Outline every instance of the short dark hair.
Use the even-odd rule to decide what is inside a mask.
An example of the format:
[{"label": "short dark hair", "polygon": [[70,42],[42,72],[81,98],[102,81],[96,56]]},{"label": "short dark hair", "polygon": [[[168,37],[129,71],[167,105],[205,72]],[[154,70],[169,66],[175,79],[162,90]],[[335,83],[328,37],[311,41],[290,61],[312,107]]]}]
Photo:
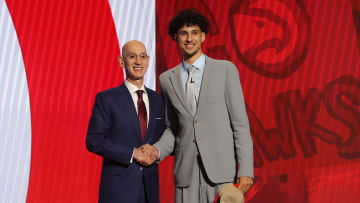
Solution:
[{"label": "short dark hair", "polygon": [[190,9],[180,11],[176,16],[174,16],[169,25],[168,32],[171,38],[175,40],[174,35],[177,34],[178,30],[185,25],[188,26],[194,25],[198,25],[200,27],[201,31],[205,33],[206,35],[208,32],[209,22],[207,18],[205,17],[200,13],[194,10]]}]

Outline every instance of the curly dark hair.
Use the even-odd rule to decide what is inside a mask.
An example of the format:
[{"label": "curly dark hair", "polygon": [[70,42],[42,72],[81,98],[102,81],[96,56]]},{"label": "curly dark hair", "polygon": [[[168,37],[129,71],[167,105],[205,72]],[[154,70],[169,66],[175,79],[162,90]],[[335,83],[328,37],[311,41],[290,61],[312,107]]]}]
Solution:
[{"label": "curly dark hair", "polygon": [[201,31],[205,33],[206,35],[208,32],[209,22],[207,18],[202,15],[202,14],[194,10],[190,9],[186,9],[181,11],[175,16],[173,18],[170,22],[168,30],[168,34],[169,34],[171,38],[175,40],[175,34],[177,34],[178,30],[185,25],[188,26],[194,25],[198,25],[200,27]]}]

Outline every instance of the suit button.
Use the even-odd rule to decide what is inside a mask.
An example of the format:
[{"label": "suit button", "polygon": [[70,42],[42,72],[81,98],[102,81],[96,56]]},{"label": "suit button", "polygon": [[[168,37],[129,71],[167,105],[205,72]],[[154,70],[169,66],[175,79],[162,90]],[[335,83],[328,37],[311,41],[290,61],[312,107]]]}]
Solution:
[{"label": "suit button", "polygon": [[196,140],[195,139],[192,140],[194,144],[195,142],[196,144]]},{"label": "suit button", "polygon": [[140,171],[144,170],[143,169],[143,167],[140,167]]}]

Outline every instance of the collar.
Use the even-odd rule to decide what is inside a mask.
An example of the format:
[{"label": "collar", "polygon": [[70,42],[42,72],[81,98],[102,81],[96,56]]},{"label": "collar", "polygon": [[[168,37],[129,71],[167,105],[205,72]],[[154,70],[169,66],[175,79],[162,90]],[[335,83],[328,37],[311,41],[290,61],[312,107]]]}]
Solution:
[{"label": "collar", "polygon": [[[202,55],[192,64],[196,69],[200,70],[204,68],[205,66],[205,56],[204,54],[200,54]],[[182,63],[182,67],[184,71],[187,71],[188,67],[189,69],[190,64],[186,63],[183,59]]]},{"label": "collar", "polygon": [[143,90],[144,93],[147,94],[144,84],[140,87],[142,88],[139,88],[127,80],[125,79],[124,81],[125,85],[128,89],[130,93],[136,93],[137,90]]}]

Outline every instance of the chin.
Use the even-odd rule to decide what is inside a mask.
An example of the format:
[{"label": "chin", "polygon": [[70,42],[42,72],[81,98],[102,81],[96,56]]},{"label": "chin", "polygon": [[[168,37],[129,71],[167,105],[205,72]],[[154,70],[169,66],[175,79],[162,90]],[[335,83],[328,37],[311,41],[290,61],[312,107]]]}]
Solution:
[{"label": "chin", "polygon": [[189,58],[193,57],[196,53],[197,52],[187,53],[189,52],[184,52],[184,57],[185,55],[188,59]]},{"label": "chin", "polygon": [[136,76],[135,75],[136,80],[139,80],[144,78],[144,74]]},{"label": "chin", "polygon": [[192,52],[186,52],[187,55],[191,55],[192,56],[196,54],[196,52],[194,51],[190,51]]}]

